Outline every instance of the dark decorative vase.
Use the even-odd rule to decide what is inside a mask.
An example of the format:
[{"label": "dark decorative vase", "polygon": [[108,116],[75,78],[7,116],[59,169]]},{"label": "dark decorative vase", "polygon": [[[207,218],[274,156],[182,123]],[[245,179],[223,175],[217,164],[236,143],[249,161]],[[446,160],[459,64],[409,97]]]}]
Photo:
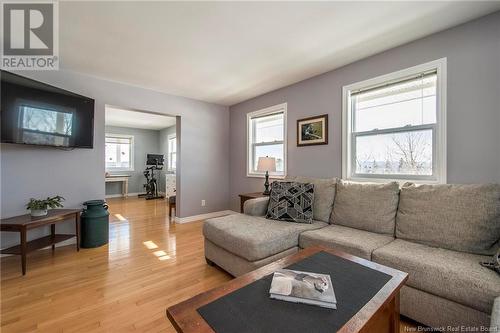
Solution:
[{"label": "dark decorative vase", "polygon": [[104,200],[92,200],[82,203],[86,206],[81,215],[81,248],[95,248],[107,244],[109,241],[109,217],[108,206]]}]

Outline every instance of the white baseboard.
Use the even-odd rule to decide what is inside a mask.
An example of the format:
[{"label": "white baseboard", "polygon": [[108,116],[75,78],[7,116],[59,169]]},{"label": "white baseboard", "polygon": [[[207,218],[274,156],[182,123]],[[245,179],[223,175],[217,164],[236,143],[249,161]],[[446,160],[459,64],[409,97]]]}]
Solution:
[{"label": "white baseboard", "polygon": [[[113,194],[111,195],[106,195],[105,198],[114,198],[123,197],[123,195],[121,194]],[[128,193],[127,197],[138,196],[140,194],[144,194],[141,192],[135,192],[133,193]]]},{"label": "white baseboard", "polygon": [[175,217],[175,222],[180,224],[203,220],[211,218],[235,214],[237,214],[237,212],[230,210],[223,210],[225,211],[221,211],[204,214],[197,215],[179,218],[180,217]]}]

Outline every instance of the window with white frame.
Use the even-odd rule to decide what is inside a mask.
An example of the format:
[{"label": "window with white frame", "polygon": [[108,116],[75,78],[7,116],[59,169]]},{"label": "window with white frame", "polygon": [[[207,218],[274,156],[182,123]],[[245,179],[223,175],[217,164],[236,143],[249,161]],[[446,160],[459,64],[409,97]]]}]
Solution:
[{"label": "window with white frame", "polygon": [[176,153],[177,146],[176,139],[176,135],[169,135],[168,138],[168,169],[172,171],[177,169],[176,168],[176,163],[177,162]]},{"label": "window with white frame", "polygon": [[276,172],[270,172],[271,177],[280,178],[286,176],[286,111],[287,105],[285,103],[274,106],[247,114],[247,140],[248,144],[247,151],[247,176],[262,176],[266,173],[257,171],[257,166],[259,157],[274,157],[276,160]]},{"label": "window with white frame", "polygon": [[405,180],[446,183],[446,119],[445,115],[446,105],[446,58],[373,79],[343,87],[343,178],[357,180]]},{"label": "window with white frame", "polygon": [[111,172],[116,171],[134,171],[133,159],[133,155],[134,137],[130,135],[112,134],[106,134],[105,139],[105,166],[106,170]]}]

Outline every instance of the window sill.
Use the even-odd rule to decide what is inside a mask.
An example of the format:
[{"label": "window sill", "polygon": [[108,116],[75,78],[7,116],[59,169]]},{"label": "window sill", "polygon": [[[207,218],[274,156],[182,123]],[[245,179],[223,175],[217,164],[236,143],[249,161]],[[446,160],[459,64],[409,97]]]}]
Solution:
[{"label": "window sill", "polygon": [[134,172],[134,169],[106,169],[105,172],[111,174],[121,173]]}]

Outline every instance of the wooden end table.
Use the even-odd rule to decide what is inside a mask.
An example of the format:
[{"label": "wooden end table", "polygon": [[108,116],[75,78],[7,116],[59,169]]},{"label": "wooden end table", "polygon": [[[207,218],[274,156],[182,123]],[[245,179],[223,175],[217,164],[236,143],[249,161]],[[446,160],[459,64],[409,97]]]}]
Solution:
[{"label": "wooden end table", "polygon": [[[38,217],[31,217],[29,214],[2,219],[0,221],[0,231],[17,232],[20,234],[20,244],[15,246],[0,250],[0,254],[8,254],[21,255],[22,273],[24,276],[26,273],[26,259],[27,253],[52,245],[52,251],[55,251],[55,244],[71,238],[76,237],[76,247],[79,252],[80,209],[51,209],[46,216]],[[75,219],[76,234],[55,234],[55,224],[67,221],[69,219]],[[27,231],[33,229],[39,228],[47,225],[51,225],[51,235],[29,241],[27,241]]]},{"label": "wooden end table", "polygon": [[265,195],[261,192],[252,192],[254,193],[249,193],[239,194],[240,200],[240,212],[243,213],[244,211],[244,203],[248,200],[263,197],[267,197],[270,195]]},{"label": "wooden end table", "polygon": [[201,307],[250,284],[278,270],[300,261],[321,251],[331,254],[384,273],[392,278],[376,293],[374,297],[370,300],[341,327],[337,332],[346,333],[368,333],[372,332],[383,333],[399,333],[400,309],[399,296],[400,290],[408,278],[408,274],[392,268],[382,265],[333,249],[320,246],[314,246],[303,250],[227,282],[219,287],[200,294],[167,309],[167,315],[177,332],[190,333],[210,333],[215,332],[197,311]]}]

